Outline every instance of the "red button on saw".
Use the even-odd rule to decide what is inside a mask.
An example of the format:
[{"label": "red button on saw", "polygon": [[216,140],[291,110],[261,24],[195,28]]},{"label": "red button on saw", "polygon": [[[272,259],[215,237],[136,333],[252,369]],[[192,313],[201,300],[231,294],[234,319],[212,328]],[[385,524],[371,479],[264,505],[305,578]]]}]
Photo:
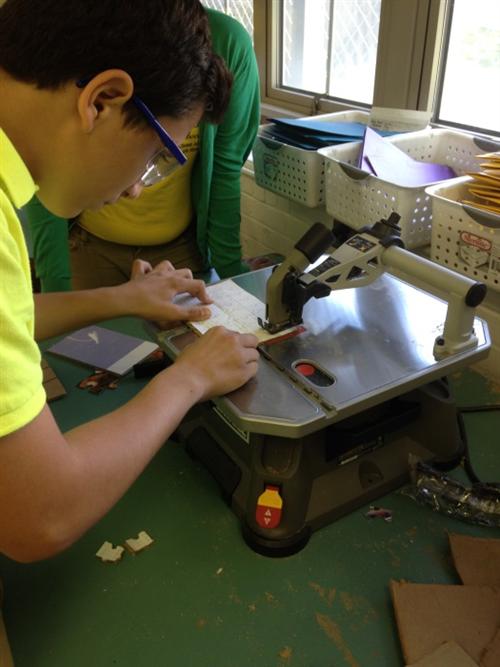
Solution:
[{"label": "red button on saw", "polygon": [[301,374],[302,375],[307,377],[310,376],[315,375],[313,374],[317,371],[313,365],[306,363],[300,363],[295,366],[295,370]]},{"label": "red button on saw", "polygon": [[277,527],[281,520],[283,501],[279,493],[279,487],[272,485],[267,485],[264,492],[259,497],[257,501],[256,512],[256,521],[261,527],[269,529]]}]

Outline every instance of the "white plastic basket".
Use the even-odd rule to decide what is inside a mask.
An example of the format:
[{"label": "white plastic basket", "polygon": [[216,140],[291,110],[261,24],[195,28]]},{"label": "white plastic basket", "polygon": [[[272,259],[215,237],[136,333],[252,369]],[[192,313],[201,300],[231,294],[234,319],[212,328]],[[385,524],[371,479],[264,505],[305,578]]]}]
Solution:
[{"label": "white plastic basket", "polygon": [[[402,239],[407,248],[416,248],[429,244],[431,239],[432,204],[430,195],[425,192],[425,187],[406,187],[394,184],[360,170],[356,167],[361,143],[357,142],[324,148],[317,151],[325,157],[326,211],[336,219],[355,229],[371,224],[395,211],[401,216]],[[500,144],[460,132],[441,129],[427,129],[412,133],[395,135],[387,139],[416,160],[445,164],[453,168],[458,175],[478,170],[480,161],[476,156],[481,153],[500,150]]]},{"label": "white plastic basket", "polygon": [[[318,152],[301,149],[286,144],[276,140],[258,136],[253,147],[253,154],[255,177],[256,183],[260,186],[309,207],[314,208],[324,204],[324,159]],[[350,122],[368,123],[369,113],[358,111],[347,111],[322,115],[313,117],[315,121]],[[265,125],[261,128],[269,127]]]},{"label": "white plastic basket", "polygon": [[471,199],[466,185],[473,180],[466,176],[427,188],[427,193],[431,196],[433,205],[433,219],[431,243],[431,258],[446,267],[485,283],[495,290],[500,290],[500,215],[490,213],[474,207],[460,203],[462,199]]}]

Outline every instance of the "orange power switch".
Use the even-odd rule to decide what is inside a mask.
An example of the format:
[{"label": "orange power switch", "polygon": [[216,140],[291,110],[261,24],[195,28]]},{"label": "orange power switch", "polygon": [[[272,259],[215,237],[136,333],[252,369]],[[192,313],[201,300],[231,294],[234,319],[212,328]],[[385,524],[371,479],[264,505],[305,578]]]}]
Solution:
[{"label": "orange power switch", "polygon": [[278,526],[281,520],[283,501],[279,493],[279,487],[270,485],[267,485],[264,492],[259,497],[257,501],[256,512],[256,521],[261,527],[270,529]]}]

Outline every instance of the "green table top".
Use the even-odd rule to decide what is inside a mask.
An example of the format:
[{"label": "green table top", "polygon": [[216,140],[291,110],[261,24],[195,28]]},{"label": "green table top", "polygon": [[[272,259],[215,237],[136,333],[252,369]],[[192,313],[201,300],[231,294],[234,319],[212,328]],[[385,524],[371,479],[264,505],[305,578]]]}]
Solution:
[{"label": "green table top", "polygon": [[[190,667],[389,667],[403,665],[388,585],[391,578],[427,583],[459,583],[451,562],[446,531],[486,537],[498,535],[498,530],[476,527],[436,514],[396,492],[377,501],[394,512],[392,523],[364,518],[365,507],[315,533],[302,553],[283,559],[269,559],[253,553],[241,539],[238,520],[224,503],[212,478],[199,464],[189,458],[178,443],[168,442],[119,503],[75,545],[54,559],[28,566],[0,558],[0,571],[5,587],[4,615],[16,667],[95,667],[144,665]],[[72,387],[88,372],[78,365],[47,355],[50,363],[70,393],[51,407],[63,430],[108,411],[130,398],[145,382],[128,377],[121,381],[118,389],[96,396]],[[500,414],[492,412],[465,416],[473,461],[479,476],[500,480],[499,432]],[[459,404],[499,401],[499,389],[475,372],[467,371],[452,379]],[[156,540],[150,548],[134,557],[127,553],[117,565],[102,564],[94,554],[105,540],[119,544],[145,530]],[[141,335],[142,327],[138,321],[125,319],[117,323],[120,330]]]}]

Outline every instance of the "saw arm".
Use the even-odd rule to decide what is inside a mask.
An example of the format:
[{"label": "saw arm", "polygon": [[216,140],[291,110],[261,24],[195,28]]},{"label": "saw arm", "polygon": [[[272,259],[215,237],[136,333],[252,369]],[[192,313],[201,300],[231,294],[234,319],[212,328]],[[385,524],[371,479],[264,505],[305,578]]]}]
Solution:
[{"label": "saw arm", "polygon": [[[424,284],[429,291],[447,295],[448,309],[442,335],[436,337],[433,354],[438,358],[478,345],[473,329],[475,308],[482,302],[486,293],[485,285],[458,274],[404,249],[398,225],[399,216],[393,212],[387,220],[381,220],[370,227],[355,233],[338,247],[334,247],[336,238],[322,223],[316,223],[299,241],[290,255],[273,273],[268,281],[266,291],[266,321],[259,320],[260,326],[273,333],[302,323],[303,307],[311,297],[322,298],[334,290],[358,287],[371,283],[385,271],[400,271],[411,279]],[[305,270],[327,252],[328,257],[308,271]]]}]

